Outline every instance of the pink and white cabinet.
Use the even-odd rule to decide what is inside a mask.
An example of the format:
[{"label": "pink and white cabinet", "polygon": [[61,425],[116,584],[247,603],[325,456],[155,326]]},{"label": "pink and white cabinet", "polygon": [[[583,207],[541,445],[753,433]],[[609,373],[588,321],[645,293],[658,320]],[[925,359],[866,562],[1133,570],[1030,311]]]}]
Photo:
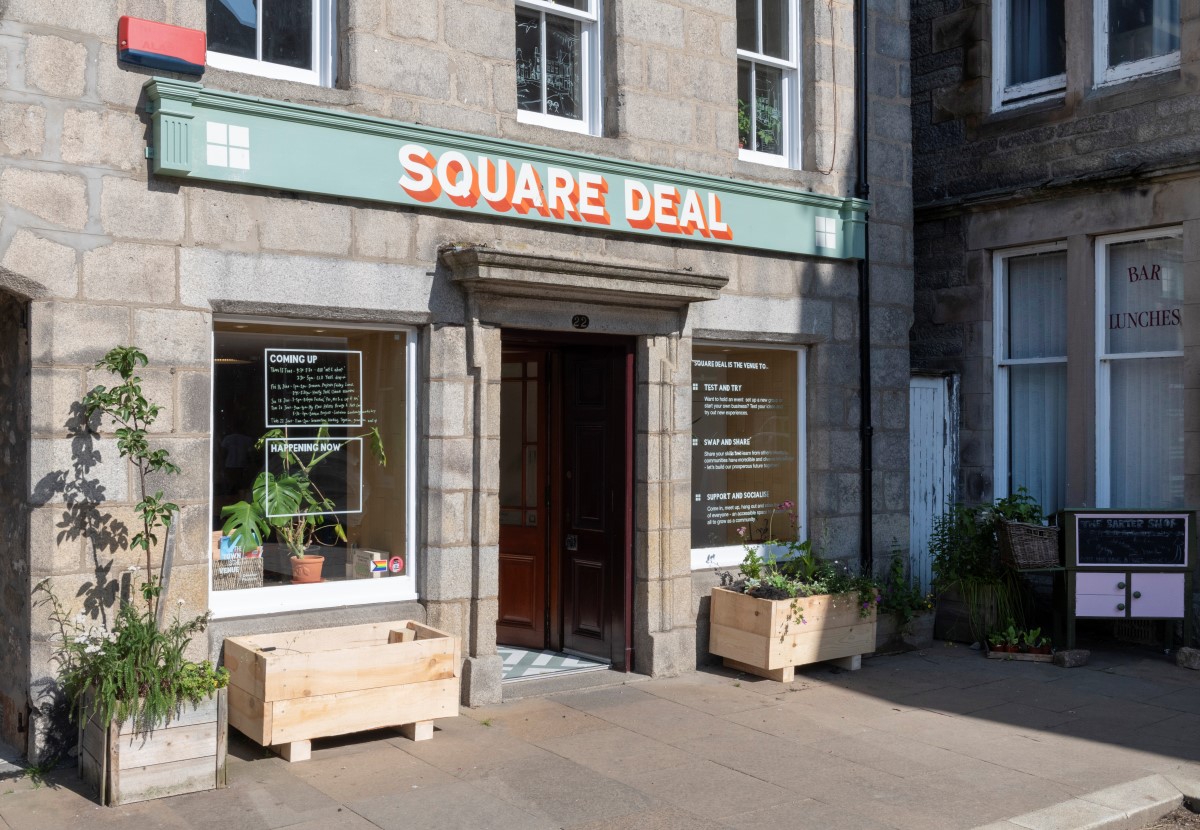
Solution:
[{"label": "pink and white cabinet", "polygon": [[[1190,637],[1191,623],[1190,603],[1192,572],[1190,553],[1195,544],[1195,511],[1064,510],[1063,522],[1066,532],[1068,595],[1071,607],[1068,617],[1068,647],[1074,647],[1075,618],[1094,618],[1162,620],[1183,620],[1185,644]],[[1167,638],[1170,643],[1173,626],[1167,626]]]}]

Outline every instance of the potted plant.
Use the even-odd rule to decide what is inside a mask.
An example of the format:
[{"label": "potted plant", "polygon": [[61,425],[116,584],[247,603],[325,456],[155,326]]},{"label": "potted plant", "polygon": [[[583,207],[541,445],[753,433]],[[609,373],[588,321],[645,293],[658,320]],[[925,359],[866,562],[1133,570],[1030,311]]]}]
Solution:
[{"label": "potted plant", "polygon": [[[330,438],[328,428],[321,426],[315,439],[304,441],[305,450],[293,451],[298,442],[289,440],[285,430],[272,429],[254,444],[258,449],[277,447],[278,471],[265,470],[256,477],[250,501],[240,501],[222,508],[221,515],[225,520],[223,531],[244,554],[258,547],[274,532],[285,547],[291,562],[293,583],[316,583],[321,581],[324,556],[314,552],[319,543],[317,532],[322,528],[330,528],[338,540],[346,541],[345,529],[332,511],[336,508],[333,499],[325,495],[313,479],[319,465],[337,451],[330,446],[342,439]],[[381,466],[386,466],[386,456],[378,427],[371,427],[367,433],[369,450]]]},{"label": "potted plant", "polygon": [[[712,589],[709,651],[724,658],[725,665],[774,680],[791,682],[797,665],[837,659],[850,669],[859,668],[862,654],[873,652],[879,597],[874,579],[851,572],[844,564],[822,560],[813,552],[810,540],[779,541],[772,532],[773,510],[762,533],[754,534],[746,526],[737,531],[743,539],[761,534],[762,541],[748,541],[738,580],[728,573],[722,574],[722,585]],[[776,510],[792,510],[792,502],[783,502]],[[796,530],[797,518],[791,514],[792,530]]]},{"label": "potted plant", "polygon": [[751,120],[747,105],[744,100],[738,99],[738,134],[739,148],[744,149],[747,145],[750,139],[751,126]]},{"label": "potted plant", "polygon": [[926,648],[933,644],[933,595],[923,592],[917,582],[906,573],[905,558],[894,540],[891,562],[879,588],[879,616],[876,651],[899,650]]},{"label": "potted plant", "polygon": [[1020,586],[1016,573],[1001,561],[995,523],[1001,518],[1026,522],[1041,522],[1041,509],[1024,488],[1019,488],[1017,492],[990,505],[953,505],[935,520],[930,544],[937,606],[934,635],[940,639],[982,643],[987,633],[1002,620],[1022,621],[1024,616]]},{"label": "potted plant", "polygon": [[1041,628],[1039,627],[1025,631],[1022,638],[1025,651],[1031,654],[1046,655],[1051,654],[1051,644],[1049,638],[1041,634]]},{"label": "potted plant", "polygon": [[[157,555],[159,534],[168,531],[178,507],[165,499],[163,492],[146,493],[148,475],[179,473],[166,450],[150,448],[147,430],[162,408],[144,398],[136,368],[147,365],[147,357],[135,347],[119,347],[110,351],[96,366],[119,376],[122,382],[110,388],[96,386],[82,401],[88,424],[96,414],[115,420],[118,451],[133,467],[142,497],[135,508],[142,524],[128,546],[144,551],[146,576],[140,585],[141,602],[122,595],[110,628],[105,617],[92,624],[83,612],[73,617],[44,580],[36,588],[50,605],[50,619],[57,627],[55,656],[59,679],[79,729],[78,762],[81,775],[97,788],[101,803],[114,805],[174,794],[221,787],[225,785],[226,699],[227,672],[208,661],[195,662],[185,656],[192,637],[206,628],[208,614],[185,620],[176,613],[170,623],[163,622],[164,558]],[[129,567],[130,582],[140,566]]]}]

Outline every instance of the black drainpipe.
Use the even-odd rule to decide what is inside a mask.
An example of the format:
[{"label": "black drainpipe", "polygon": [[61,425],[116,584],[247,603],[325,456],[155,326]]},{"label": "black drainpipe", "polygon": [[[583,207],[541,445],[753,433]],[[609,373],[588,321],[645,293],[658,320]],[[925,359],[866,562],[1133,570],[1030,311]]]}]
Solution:
[{"label": "black drainpipe", "polygon": [[[870,306],[870,216],[868,212],[864,226],[864,256],[858,263],[858,275],[860,386],[861,504],[860,551],[862,571],[866,574],[873,574],[873,447]],[[858,199],[869,200],[870,188],[868,178],[868,19],[866,0],[855,0],[855,11],[857,38],[856,61],[856,111],[857,175],[855,194]]]}]

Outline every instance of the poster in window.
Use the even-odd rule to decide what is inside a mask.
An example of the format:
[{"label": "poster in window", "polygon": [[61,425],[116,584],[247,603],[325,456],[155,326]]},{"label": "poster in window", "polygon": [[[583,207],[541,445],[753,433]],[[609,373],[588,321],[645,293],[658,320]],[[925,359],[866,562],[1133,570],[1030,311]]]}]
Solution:
[{"label": "poster in window", "polygon": [[[697,346],[693,347],[692,510],[692,549],[717,548],[740,545],[744,540],[738,529],[757,539],[777,505],[798,499],[798,352],[792,350]],[[771,529],[776,537],[785,538],[791,529],[787,510],[776,516]]]},{"label": "poster in window", "polygon": [[266,396],[266,427],[273,428],[314,426],[343,427],[358,427],[363,425],[362,395],[362,355],[361,351],[269,348],[264,350]]}]

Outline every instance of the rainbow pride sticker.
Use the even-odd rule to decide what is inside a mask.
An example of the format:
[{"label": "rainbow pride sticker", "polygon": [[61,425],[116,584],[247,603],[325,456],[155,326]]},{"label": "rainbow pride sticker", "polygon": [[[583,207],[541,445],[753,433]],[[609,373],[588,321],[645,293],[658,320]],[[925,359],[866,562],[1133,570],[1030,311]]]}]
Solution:
[{"label": "rainbow pride sticker", "polygon": [[386,572],[388,569],[388,560],[384,559],[372,560],[371,569],[371,573],[377,573]]}]

